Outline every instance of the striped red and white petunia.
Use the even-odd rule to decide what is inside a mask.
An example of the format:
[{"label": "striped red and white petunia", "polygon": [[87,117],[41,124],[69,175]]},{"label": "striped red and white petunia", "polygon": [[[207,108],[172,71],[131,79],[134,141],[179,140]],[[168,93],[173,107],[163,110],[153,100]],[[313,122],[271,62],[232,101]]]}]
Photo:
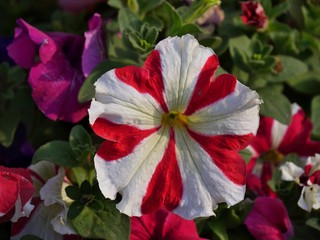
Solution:
[{"label": "striped red and white petunia", "polygon": [[187,219],[192,219],[196,217],[213,215],[218,203],[226,202],[230,207],[243,199],[245,190],[245,176],[246,166],[238,151],[247,146],[257,130],[259,119],[258,113],[260,101],[256,92],[251,90],[239,82],[231,74],[213,75],[219,66],[218,59],[212,49],[201,46],[193,36],[185,35],[181,37],[170,37],[159,42],[146,60],[142,68],[131,66],[111,70],[101,76],[95,84],[96,94],[89,110],[89,120],[95,133],[105,139],[95,156],[95,167],[100,188],[105,197],[115,199],[118,192],[123,196],[117,207],[120,211],[130,216],[140,216],[154,211],[160,208],[165,208]]}]

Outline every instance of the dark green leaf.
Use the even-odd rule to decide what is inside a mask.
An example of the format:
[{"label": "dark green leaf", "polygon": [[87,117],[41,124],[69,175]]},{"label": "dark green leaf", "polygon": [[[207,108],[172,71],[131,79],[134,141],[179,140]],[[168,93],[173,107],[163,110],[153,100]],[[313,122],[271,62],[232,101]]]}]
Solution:
[{"label": "dark green leaf", "polygon": [[81,155],[83,151],[89,148],[91,148],[92,144],[92,141],[90,136],[88,132],[80,125],[75,125],[71,130],[69,138],[69,142],[72,149],[76,154],[77,156]]},{"label": "dark green leaf", "polygon": [[252,155],[252,154],[248,149],[244,149],[239,152],[241,156],[245,161],[247,163],[248,163]]},{"label": "dark green leaf", "polygon": [[120,31],[123,32],[127,30],[139,32],[142,24],[144,23],[138,18],[138,16],[128,9],[127,8],[123,8],[119,10],[118,18],[119,28],[120,26]]},{"label": "dark green leaf", "polygon": [[101,238],[110,240],[129,239],[130,229],[130,221],[128,216],[122,214],[114,207],[113,211],[106,211],[102,210],[96,211],[88,207],[84,207],[84,208],[78,216],[72,220],[73,225],[77,232],[82,236],[88,238]]},{"label": "dark green leaf", "polygon": [[70,185],[66,187],[65,190],[68,197],[74,200],[76,200],[80,199],[81,195],[80,189],[77,187],[73,185]]},{"label": "dark green leaf", "polygon": [[64,141],[56,140],[55,141],[49,142],[45,144],[38,148],[34,155],[32,160],[33,164],[34,164],[40,161],[48,161],[55,164],[60,166],[69,168],[71,167],[75,167],[79,164],[74,153],[71,148],[69,143]]},{"label": "dark green leaf", "polygon": [[271,117],[284,124],[289,124],[291,120],[291,104],[289,100],[282,94],[278,92],[273,91],[272,89],[267,88],[258,91],[260,97],[263,101],[263,102],[260,106],[260,113],[263,115]]},{"label": "dark green leaf", "polygon": [[312,133],[313,134],[317,137],[319,138],[320,136],[320,95],[316,95],[312,100],[311,105],[311,120],[313,124],[313,128]]},{"label": "dark green leaf", "polygon": [[307,225],[319,231],[320,231],[320,218],[311,218],[307,220],[306,225]]},{"label": "dark green leaf", "polygon": [[212,37],[199,40],[199,43],[204,46],[207,47],[209,47],[213,49],[214,50],[218,48],[222,43],[223,41],[221,37],[215,36],[217,37]]},{"label": "dark green leaf", "polygon": [[305,74],[308,70],[308,66],[303,62],[298,59],[293,57],[280,55],[275,58],[274,74],[266,76],[268,80],[268,81],[273,82],[287,81],[287,80],[296,76],[299,75]]},{"label": "dark green leaf", "polygon": [[76,218],[83,210],[85,206],[83,205],[84,204],[78,201],[74,201],[70,206],[68,210],[68,211],[67,215],[68,219],[72,220]]},{"label": "dark green leaf", "polygon": [[159,6],[165,1],[163,0],[137,0],[139,4],[139,14],[141,15],[145,15],[146,13]]},{"label": "dark green leaf", "polygon": [[281,15],[287,12],[289,8],[289,4],[286,2],[282,3],[281,3],[271,8],[271,15],[270,13],[269,18],[276,18]]},{"label": "dark green leaf", "polygon": [[19,118],[20,116],[18,112],[13,109],[10,109],[5,112],[6,113],[1,113],[0,118],[0,144],[1,144],[6,147],[8,147],[12,144],[17,127],[20,119]]},{"label": "dark green leaf", "polygon": [[289,79],[288,79],[287,83],[293,88],[297,91],[303,93],[313,95],[320,94],[320,71],[308,71],[308,72],[301,75],[298,75]]},{"label": "dark green leaf", "polygon": [[220,221],[218,218],[216,221],[208,221],[209,226],[214,236],[213,240],[214,239],[221,240],[229,240],[227,232],[226,225],[225,226],[224,221]]}]

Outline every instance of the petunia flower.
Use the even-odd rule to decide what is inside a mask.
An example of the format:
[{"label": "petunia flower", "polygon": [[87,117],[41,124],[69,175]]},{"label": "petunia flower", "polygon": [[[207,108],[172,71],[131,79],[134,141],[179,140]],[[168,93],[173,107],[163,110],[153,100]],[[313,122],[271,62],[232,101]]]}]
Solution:
[{"label": "petunia flower", "polygon": [[240,2],[242,11],[241,18],[243,22],[245,25],[249,25],[261,30],[266,28],[268,23],[268,19],[260,2],[256,2],[253,0],[248,0],[250,1]]},{"label": "petunia flower", "polygon": [[65,187],[69,185],[65,178],[65,172],[63,168],[59,168],[49,162],[43,161],[29,167],[29,168],[36,191],[33,197],[33,202],[36,206],[29,218],[23,218],[12,226],[12,236],[11,240],[20,239],[22,236],[32,234],[42,239],[51,240],[55,240],[64,239],[64,235],[68,236],[76,234],[76,233],[67,217],[68,206],[70,205],[72,200],[67,197],[65,193]]},{"label": "petunia flower", "polygon": [[[41,111],[51,120],[61,120],[71,122],[77,122],[87,115],[88,104],[80,104],[77,99],[78,92],[85,78],[82,72],[81,65],[81,56],[84,43],[84,37],[66,33],[55,32],[45,33],[30,25],[22,19],[17,20],[18,27],[15,32],[15,38],[12,44],[8,46],[8,52],[10,57],[19,65],[24,68],[30,68],[29,79],[29,83],[32,89],[32,97]],[[38,51],[40,61],[36,63],[35,58]]]},{"label": "petunia flower", "polygon": [[34,192],[34,188],[31,180],[29,172],[25,169],[21,168],[7,168],[0,165],[0,222],[10,221],[15,222],[20,218],[27,215],[28,217],[34,206],[30,202]]},{"label": "petunia flower", "polygon": [[298,201],[298,206],[305,210],[311,212],[313,208],[316,210],[320,208],[320,154],[315,154],[315,157],[308,157],[304,169],[298,166],[291,162],[287,162],[283,165],[280,168],[282,174],[281,179],[287,181],[294,181],[298,183],[302,188],[300,197]]},{"label": "petunia flower", "polygon": [[155,212],[151,214],[147,214],[140,217],[131,217],[131,227],[130,240],[148,240],[155,239],[159,240],[164,239],[172,239],[197,240],[204,239],[199,237],[196,226],[194,221],[184,219],[179,216],[172,213],[164,209],[160,209]]},{"label": "petunia flower", "polygon": [[103,25],[103,21],[100,14],[95,13],[89,21],[88,26],[88,30],[85,34],[85,42],[82,57],[82,66],[83,74],[87,77],[96,66],[106,59],[106,53],[104,40]]},{"label": "petunia flower", "polygon": [[256,136],[252,141],[248,149],[252,152],[252,156],[247,166],[248,171],[247,184],[248,190],[260,196],[271,196],[276,197],[276,194],[272,191],[268,185],[268,181],[271,180],[274,169],[279,167],[285,156],[290,153],[295,153],[302,157],[306,157],[311,156],[320,151],[320,142],[312,141],[311,139],[312,123],[306,116],[302,108],[294,103],[292,106],[292,116],[290,125],[285,125],[269,117],[262,117],[260,120],[260,125]]},{"label": "petunia flower", "polygon": [[214,74],[219,65],[218,59],[212,49],[201,46],[193,36],[187,35],[180,37],[170,37],[158,43],[141,68],[133,66],[110,70],[95,83],[96,93],[89,110],[89,119],[94,132],[106,140],[101,145],[94,159],[100,189],[106,198],[115,199],[118,192],[123,196],[117,207],[120,211],[130,216],[139,216],[153,212],[160,208],[165,208],[187,219],[192,219],[196,217],[213,215],[218,203],[226,202],[228,206],[234,205],[243,199],[245,190],[245,164],[238,151],[247,146],[256,132],[258,124],[259,99],[257,93],[238,82],[234,76],[227,74],[216,76]]},{"label": "petunia flower", "polygon": [[252,235],[258,240],[284,240],[288,239],[294,235],[294,230],[287,212],[286,208],[281,200],[268,197],[259,197],[255,200],[254,205],[245,220],[245,224]]}]

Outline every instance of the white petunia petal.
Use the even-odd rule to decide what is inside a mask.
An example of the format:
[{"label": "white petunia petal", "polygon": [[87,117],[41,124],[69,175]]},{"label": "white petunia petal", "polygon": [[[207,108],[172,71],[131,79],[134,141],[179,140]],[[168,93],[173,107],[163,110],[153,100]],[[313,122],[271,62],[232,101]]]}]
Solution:
[{"label": "white petunia petal", "polygon": [[294,164],[295,163],[289,162],[287,162],[281,166],[279,168],[282,174],[281,177],[282,180],[287,181],[299,181],[299,177],[304,173],[304,169],[301,168]]},{"label": "white petunia petal", "polygon": [[244,135],[250,133],[256,134],[259,123],[259,117],[258,117],[260,101],[256,92],[251,90],[247,87],[239,82],[237,82],[235,89],[231,94],[206,107],[202,108],[190,116],[188,118],[188,127],[194,131],[206,135],[225,135],[229,134],[234,135]]},{"label": "white petunia petal", "polygon": [[298,205],[303,209],[309,212],[311,212],[313,208],[314,209],[316,210],[320,208],[320,186],[316,184],[315,185],[303,187],[300,197],[298,201]]},{"label": "white petunia petal", "polygon": [[213,162],[209,155],[196,141],[192,139],[184,129],[178,131],[175,131],[178,163],[183,181],[183,194],[181,202],[178,208],[174,210],[175,213],[187,219],[192,219],[196,217],[213,215],[213,209],[217,208],[217,203],[226,202],[230,206],[235,204],[244,199],[245,185],[238,185],[229,180],[225,175]]},{"label": "white petunia petal", "polygon": [[130,154],[120,159],[109,161],[104,160],[97,154],[94,160],[100,189],[106,198],[115,199],[117,192],[122,193],[122,201],[116,206],[120,211],[130,216],[140,216],[141,212],[140,205],[141,207],[143,197],[145,194],[152,175],[163,156],[169,141],[169,130],[162,128],[155,133],[154,133],[142,140],[140,144],[136,146]]},{"label": "white petunia petal", "polygon": [[212,49],[201,46],[193,36],[188,34],[181,37],[182,38],[176,37],[168,38],[158,43],[155,49],[160,52],[162,75],[164,83],[165,93],[165,98],[169,109],[183,112],[187,106],[197,81],[199,75],[203,67],[210,56],[215,55]]},{"label": "white petunia petal", "polygon": [[92,125],[98,117],[104,118],[114,123],[121,124],[126,124],[134,126],[140,129],[147,129],[159,126],[163,112],[158,102],[153,97],[148,94],[139,92],[134,88],[118,79],[113,69],[100,77],[95,84],[96,88],[96,98],[93,100],[89,109],[89,120]]}]

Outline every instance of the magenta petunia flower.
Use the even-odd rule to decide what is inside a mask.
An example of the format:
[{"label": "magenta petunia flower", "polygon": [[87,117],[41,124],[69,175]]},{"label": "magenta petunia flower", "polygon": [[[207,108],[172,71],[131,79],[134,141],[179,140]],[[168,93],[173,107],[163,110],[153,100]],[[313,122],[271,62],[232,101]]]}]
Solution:
[{"label": "magenta petunia flower", "polygon": [[265,15],[264,9],[263,8],[260,2],[256,2],[252,0],[249,1],[241,2],[240,1],[242,11],[241,18],[243,22],[245,25],[249,25],[254,27],[257,29],[265,29],[267,25],[268,21],[268,19]]},{"label": "magenta petunia flower", "polygon": [[279,168],[281,169],[282,175],[281,179],[287,181],[296,181],[302,188],[301,194],[298,202],[298,206],[305,210],[311,212],[313,208],[316,210],[320,208],[320,154],[316,154],[312,157],[308,157],[305,165],[303,169],[291,162],[287,162]]},{"label": "magenta petunia flower", "polygon": [[260,196],[271,196],[276,197],[276,195],[270,188],[267,183],[272,177],[273,169],[281,164],[281,162],[286,155],[290,153],[295,153],[302,157],[310,156],[320,152],[320,142],[311,141],[312,122],[305,116],[303,109],[296,104],[292,104],[292,119],[290,125],[285,125],[269,117],[264,117],[260,119],[260,125],[256,136],[252,141],[248,149],[252,152],[252,156],[247,166],[248,172],[247,185],[249,191],[253,191]]},{"label": "magenta petunia flower", "polygon": [[103,26],[103,22],[100,14],[96,13],[95,13],[91,19],[89,21],[88,26],[89,30],[84,34],[85,36],[85,42],[82,57],[82,69],[85,76],[87,77],[96,66],[106,59],[105,41],[104,37]]},{"label": "magenta petunia flower", "polygon": [[159,240],[170,239],[199,240],[204,239],[199,237],[196,226],[194,221],[184,219],[179,216],[172,213],[164,209],[160,209],[155,212],[151,214],[147,214],[140,217],[131,217],[131,229],[130,240],[148,240],[155,239]]},{"label": "magenta petunia flower", "polygon": [[245,223],[250,233],[258,240],[284,240],[288,239],[293,236],[294,233],[292,225],[286,209],[282,201],[281,200],[268,197],[259,197],[255,200],[254,205],[247,217]]},{"label": "magenta petunia flower", "polygon": [[243,199],[245,190],[245,164],[238,151],[247,146],[256,132],[258,125],[258,113],[260,101],[257,94],[236,80],[234,76],[227,74],[216,76],[214,74],[219,65],[218,59],[212,49],[200,46],[196,39],[189,34],[182,37],[170,37],[158,43],[154,51],[149,55],[142,68],[131,66],[108,71],[95,83],[96,93],[89,110],[90,123],[97,134],[105,139],[94,158],[100,188],[105,197],[115,199],[118,192],[122,195],[122,199],[117,206],[120,211],[131,216],[140,216],[154,211],[160,208],[165,208],[187,219],[213,215],[218,203],[226,202],[230,207]]},{"label": "magenta petunia flower", "polygon": [[[16,23],[20,26],[16,29],[15,38],[12,44],[8,48],[9,56],[19,65],[24,68],[30,68],[29,79],[29,83],[32,89],[32,97],[41,111],[49,118],[53,120],[61,120],[71,122],[77,122],[87,115],[88,104],[80,104],[77,99],[78,92],[85,78],[82,72],[81,65],[81,56],[84,43],[84,37],[71,34],[55,32],[47,33],[42,32],[19,18]],[[35,63],[35,58],[39,51],[39,62]]]},{"label": "magenta petunia flower", "polygon": [[34,192],[34,189],[30,175],[26,169],[20,168],[7,168],[0,165],[0,222],[9,221],[15,222],[21,217],[25,216],[29,216],[30,212],[32,211],[33,207],[30,203],[32,197]]}]

